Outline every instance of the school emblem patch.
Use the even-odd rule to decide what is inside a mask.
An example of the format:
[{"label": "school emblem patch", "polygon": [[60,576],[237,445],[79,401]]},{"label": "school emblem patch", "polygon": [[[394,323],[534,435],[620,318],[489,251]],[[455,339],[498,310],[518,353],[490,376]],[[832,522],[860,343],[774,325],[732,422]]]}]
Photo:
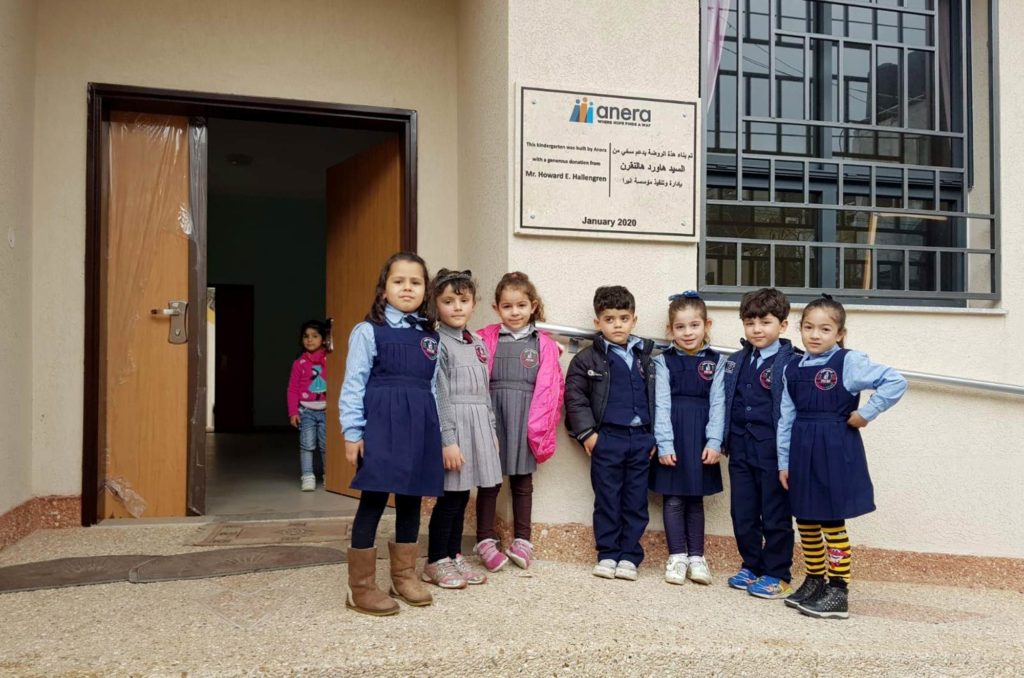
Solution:
[{"label": "school emblem patch", "polygon": [[815,385],[819,390],[826,391],[832,390],[838,384],[838,377],[837,373],[834,369],[826,367],[820,370],[815,374],[814,381]]},{"label": "school emblem patch", "polygon": [[526,369],[534,369],[539,363],[539,354],[536,349],[528,348],[522,351],[520,355],[520,364]]},{"label": "school emblem patch", "polygon": [[760,383],[763,388],[767,390],[771,390],[772,381],[772,377],[773,371],[772,367],[768,367],[761,372],[759,378]]},{"label": "school emblem patch", "polygon": [[697,370],[699,376],[706,381],[710,381],[713,380],[717,365],[714,361],[709,360],[705,360],[698,363]]},{"label": "school emblem patch", "polygon": [[737,366],[736,362],[731,360],[727,360],[725,367],[727,375],[734,373]]},{"label": "school emblem patch", "polygon": [[438,344],[437,340],[431,337],[423,337],[420,342],[421,350],[428,359],[432,360],[436,360],[438,353]]},{"label": "school emblem patch", "polygon": [[475,352],[478,359],[481,363],[487,363],[488,358],[487,354],[486,349],[483,345],[475,345]]}]

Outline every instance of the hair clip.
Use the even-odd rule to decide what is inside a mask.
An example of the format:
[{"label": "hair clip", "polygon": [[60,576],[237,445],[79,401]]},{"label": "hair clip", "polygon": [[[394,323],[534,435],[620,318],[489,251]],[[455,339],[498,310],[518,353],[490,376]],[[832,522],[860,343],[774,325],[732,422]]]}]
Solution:
[{"label": "hair clip", "polygon": [[833,296],[822,292],[821,297],[824,299],[831,301],[833,300]]},{"label": "hair clip", "polygon": [[669,300],[673,302],[682,299],[702,299],[699,293],[693,290],[688,290],[681,293],[674,294],[669,297]]},{"label": "hair clip", "polygon": [[463,279],[468,280],[472,279],[472,271],[468,269],[463,271],[452,271],[441,277],[438,281],[438,285],[445,284],[457,280]]}]

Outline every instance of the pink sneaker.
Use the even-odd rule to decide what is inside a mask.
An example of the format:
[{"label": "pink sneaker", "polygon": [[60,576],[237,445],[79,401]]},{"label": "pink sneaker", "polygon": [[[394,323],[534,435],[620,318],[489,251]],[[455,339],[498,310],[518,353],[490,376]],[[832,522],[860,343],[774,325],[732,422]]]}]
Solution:
[{"label": "pink sneaker", "polygon": [[455,562],[449,558],[445,558],[434,563],[427,563],[424,567],[422,575],[422,580],[429,583],[432,583],[444,589],[464,589],[467,585],[466,580],[456,568]]},{"label": "pink sneaker", "polygon": [[468,561],[466,561],[461,553],[456,555],[453,561],[456,569],[462,576],[469,585],[477,585],[486,583],[487,579],[486,575],[472,567]]},{"label": "pink sneaker", "polygon": [[506,552],[507,556],[518,566],[523,569],[528,569],[533,559],[533,545],[527,540],[516,538]]},{"label": "pink sneaker", "polygon": [[491,572],[496,572],[503,568],[507,563],[509,558],[499,550],[497,540],[493,539],[485,539],[477,544],[473,550],[481,559],[487,570]]}]

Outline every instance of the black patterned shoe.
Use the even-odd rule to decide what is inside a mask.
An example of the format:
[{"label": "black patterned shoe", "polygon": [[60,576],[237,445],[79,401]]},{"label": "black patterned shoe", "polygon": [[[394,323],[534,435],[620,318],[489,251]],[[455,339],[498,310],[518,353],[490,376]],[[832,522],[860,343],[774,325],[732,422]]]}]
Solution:
[{"label": "black patterned shoe", "polygon": [[824,576],[807,576],[799,588],[783,601],[787,606],[796,609],[800,603],[809,602],[815,598],[823,595],[827,586],[826,581]]},{"label": "black patterned shoe", "polygon": [[831,586],[827,586],[824,594],[813,600],[806,601],[798,605],[798,609],[802,614],[821,619],[847,619],[849,615],[848,610],[848,589]]}]

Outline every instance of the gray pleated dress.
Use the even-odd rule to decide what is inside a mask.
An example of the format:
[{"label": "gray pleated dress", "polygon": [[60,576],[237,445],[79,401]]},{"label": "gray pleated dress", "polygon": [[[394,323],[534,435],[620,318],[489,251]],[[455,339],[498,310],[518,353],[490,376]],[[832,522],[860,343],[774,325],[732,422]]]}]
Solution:
[{"label": "gray pleated dress", "polygon": [[530,448],[527,436],[527,421],[539,367],[539,340],[535,330],[519,340],[501,331],[499,335],[490,382],[491,399],[496,417],[496,426],[499,442],[501,470],[504,475],[523,475],[533,473],[537,467],[537,462]]},{"label": "gray pleated dress", "polygon": [[[440,324],[439,329],[441,353],[438,369],[439,415],[442,427],[442,445],[457,443],[466,462],[459,471],[445,471],[444,487],[445,491],[463,491],[478,487],[491,487],[501,484],[502,478],[498,449],[495,443],[495,420],[488,388],[487,349],[479,338]],[[448,394],[447,398],[440,396],[442,389]]]}]

